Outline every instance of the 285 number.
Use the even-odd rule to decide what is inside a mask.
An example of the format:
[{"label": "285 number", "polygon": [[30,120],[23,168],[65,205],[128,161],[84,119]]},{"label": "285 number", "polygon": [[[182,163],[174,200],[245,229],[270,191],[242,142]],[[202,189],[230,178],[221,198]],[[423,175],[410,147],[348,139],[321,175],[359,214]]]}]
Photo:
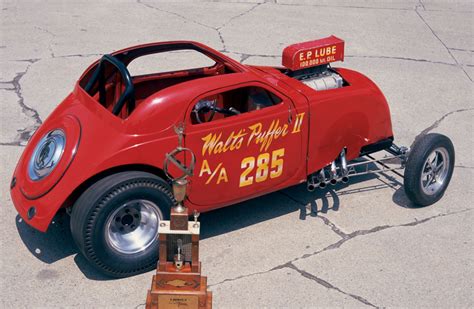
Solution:
[{"label": "285 number", "polygon": [[251,185],[255,182],[254,181],[258,183],[266,181],[268,178],[273,179],[278,177],[282,175],[283,169],[283,159],[285,151],[284,147],[279,149],[275,150],[271,153],[271,159],[269,153],[261,153],[255,160],[255,157],[247,157],[242,160],[241,164],[241,168],[244,169],[240,177],[239,187],[243,187]]}]

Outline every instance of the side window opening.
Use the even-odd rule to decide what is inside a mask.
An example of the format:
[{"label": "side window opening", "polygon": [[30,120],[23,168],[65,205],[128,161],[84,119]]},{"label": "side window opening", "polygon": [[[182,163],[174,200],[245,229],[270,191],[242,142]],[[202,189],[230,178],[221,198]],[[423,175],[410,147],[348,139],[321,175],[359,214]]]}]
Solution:
[{"label": "side window opening", "polygon": [[197,102],[193,108],[191,116],[191,120],[193,124],[205,123],[234,116],[245,113],[257,111],[283,102],[280,98],[271,92],[263,88],[254,86],[249,87],[244,87],[209,96],[201,99]]}]

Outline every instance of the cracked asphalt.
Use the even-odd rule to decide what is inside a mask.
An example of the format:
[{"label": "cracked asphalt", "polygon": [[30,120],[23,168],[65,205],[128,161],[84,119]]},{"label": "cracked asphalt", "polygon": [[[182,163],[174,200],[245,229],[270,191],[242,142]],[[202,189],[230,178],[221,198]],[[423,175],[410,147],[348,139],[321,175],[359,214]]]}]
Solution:
[{"label": "cracked asphalt", "polygon": [[279,66],[283,48],[292,43],[320,38],[333,34],[346,41],[346,61],[338,65],[361,71],[377,83],[389,100],[396,143],[410,146],[415,138],[431,132],[444,133],[452,139],[456,150],[456,166],[451,184],[442,200],[428,208],[412,208],[403,191],[403,179],[393,174],[362,176],[346,185],[339,185],[310,193],[301,185],[202,215],[201,259],[214,299],[214,308],[403,307],[474,307],[473,184],[473,150],[474,6],[472,1],[418,0],[378,1],[373,0],[171,1],[83,1],[71,3],[56,1],[1,1],[0,39],[0,213],[3,223],[0,227],[0,307],[5,308],[40,307],[98,307],[143,308],[147,290],[151,283],[152,272],[130,278],[114,280],[104,277],[91,268],[72,243],[68,216],[58,216],[46,234],[30,229],[17,215],[9,195],[9,181],[16,163],[32,133],[71,90],[75,82],[88,65],[103,54],[129,46],[152,41],[187,39],[203,42],[244,63]]}]

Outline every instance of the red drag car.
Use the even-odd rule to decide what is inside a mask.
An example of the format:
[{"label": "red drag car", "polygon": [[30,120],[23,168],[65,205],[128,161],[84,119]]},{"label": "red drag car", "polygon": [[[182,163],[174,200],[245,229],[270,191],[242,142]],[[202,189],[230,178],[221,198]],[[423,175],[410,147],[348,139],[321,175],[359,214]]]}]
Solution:
[{"label": "red drag car", "polygon": [[[244,65],[200,43],[184,41],[153,43],[129,48],[104,56],[88,68],[76,84],[74,90],[54,111],[32,137],[18,163],[11,182],[12,200],[21,217],[34,228],[45,232],[60,207],[70,211],[72,235],[80,250],[92,264],[105,273],[119,278],[155,268],[158,255],[157,233],[159,222],[167,217],[174,200],[163,166],[166,155],[176,149],[180,138],[196,158],[196,166],[188,187],[186,205],[192,211],[204,212],[236,203],[304,182],[310,190],[339,182],[347,182],[350,177],[370,172],[378,172],[405,168],[404,181],[406,194],[416,205],[430,205],[441,198],[449,183],[454,168],[454,147],[447,137],[437,134],[428,134],[418,139],[410,151],[394,144],[389,108],[383,94],[369,78],[352,70],[331,67],[330,63],[344,58],[344,42],[334,36],[325,39],[288,46],[283,53],[283,67],[269,67]],[[205,67],[132,76],[128,69],[133,61],[153,54],[172,53],[189,49],[208,58],[212,64]],[[383,149],[400,160],[402,166],[391,168],[369,155]],[[379,170],[359,168],[373,162],[382,164]],[[181,153],[177,159],[188,165],[192,156]],[[170,168],[171,177],[182,172],[177,168]],[[364,156],[372,158],[364,161],[354,160]],[[182,129],[182,135],[177,134],[176,125]]]}]

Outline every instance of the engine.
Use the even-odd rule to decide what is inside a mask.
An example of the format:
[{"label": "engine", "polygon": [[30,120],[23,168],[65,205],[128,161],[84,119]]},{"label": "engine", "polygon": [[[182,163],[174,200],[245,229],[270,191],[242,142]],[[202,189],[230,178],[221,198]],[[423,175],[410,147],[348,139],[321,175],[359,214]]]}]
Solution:
[{"label": "engine", "polygon": [[295,44],[286,47],[283,52],[282,63],[288,70],[286,74],[300,81],[311,88],[318,91],[339,88],[343,87],[344,83],[343,79],[338,73],[331,69],[329,63],[337,61],[343,61],[344,55],[344,41],[334,36],[331,36],[326,38],[318,40]]},{"label": "engine", "polygon": [[343,87],[343,81],[342,77],[338,74],[334,72],[327,71],[323,73],[312,77],[307,79],[302,80],[303,83],[312,88],[319,91],[324,90],[339,88]]},{"label": "engine", "polygon": [[328,65],[323,65],[308,69],[296,71],[295,72],[291,71],[288,72],[290,76],[300,81],[309,87],[315,90],[319,91],[331,89],[340,88],[344,86],[344,81],[342,77],[336,72],[334,70],[330,69]]}]

